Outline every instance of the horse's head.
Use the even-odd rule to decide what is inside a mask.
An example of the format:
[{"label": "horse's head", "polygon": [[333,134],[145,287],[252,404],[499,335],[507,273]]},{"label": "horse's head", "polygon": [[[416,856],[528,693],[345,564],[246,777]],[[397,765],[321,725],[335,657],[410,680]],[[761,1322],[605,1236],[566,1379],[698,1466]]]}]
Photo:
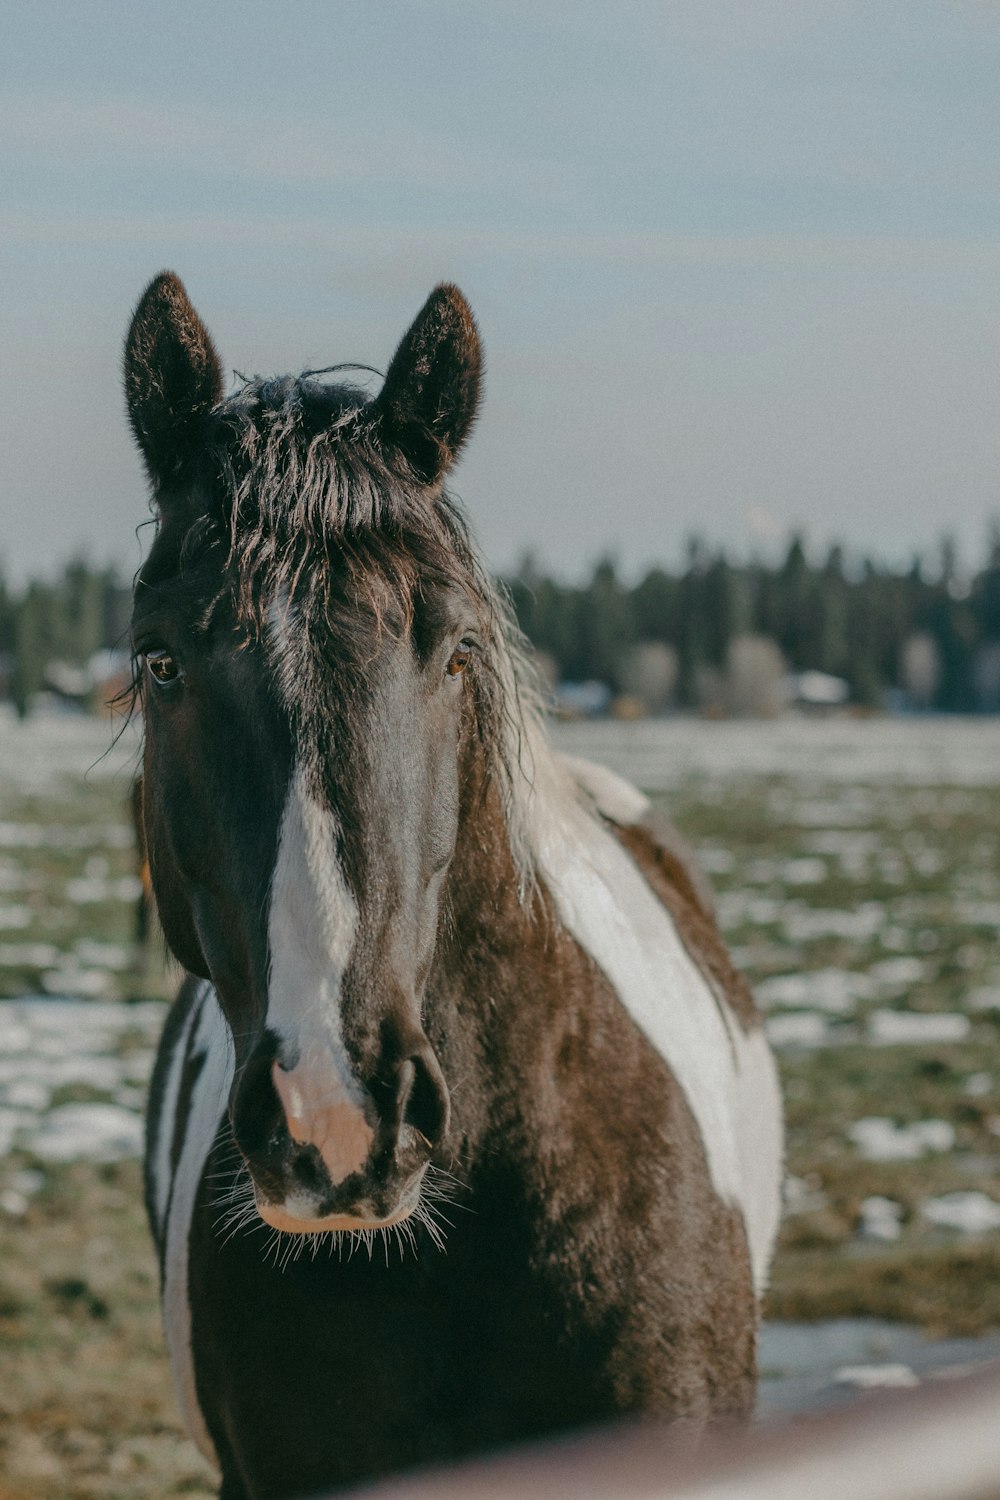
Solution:
[{"label": "horse's head", "polygon": [[484,722],[500,713],[490,593],[441,484],[476,415],[481,352],[471,312],[455,287],[438,287],[404,338],[377,398],[311,379],[253,382],[223,401],[218,357],[179,280],[166,274],[151,283],[133,318],[124,359],[129,416],[153,484],[159,531],[136,585],[133,626],[145,723],[144,820],[158,909],[170,947],[187,970],[212,980],[232,1033],[237,1066],[228,1110],[234,1136],[250,1170],[261,1218],[289,1232],[395,1223],[414,1208],[426,1164],[448,1135],[450,1094],[421,1017],[460,818],[461,762],[484,737]]}]

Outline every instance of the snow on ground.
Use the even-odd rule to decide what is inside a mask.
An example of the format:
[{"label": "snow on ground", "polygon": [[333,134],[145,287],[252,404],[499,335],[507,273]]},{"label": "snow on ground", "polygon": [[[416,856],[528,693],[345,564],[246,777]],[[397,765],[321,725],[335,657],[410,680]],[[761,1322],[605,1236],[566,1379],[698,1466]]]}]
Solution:
[{"label": "snow on ground", "polygon": [[971,1022],[968,1016],[958,1013],[922,1013],[892,1010],[877,1010],[868,1017],[868,1039],[875,1046],[924,1045],[931,1043],[953,1043],[965,1041],[971,1033]]},{"label": "snow on ground", "polygon": [[831,1034],[829,1025],[823,1016],[815,1012],[793,1012],[788,1014],[767,1017],[764,1024],[767,1037],[773,1047],[780,1050],[786,1048],[813,1050],[828,1044]]},{"label": "snow on ground", "polygon": [[864,1160],[876,1162],[905,1161],[916,1160],[930,1153],[943,1153],[951,1150],[955,1143],[955,1129],[948,1120],[932,1119],[901,1125],[886,1117],[863,1117],[849,1126],[846,1133]]},{"label": "snow on ground", "polygon": [[920,1206],[921,1213],[932,1225],[966,1234],[980,1234],[1000,1229],[1000,1204],[982,1191],[953,1191],[938,1197],[925,1199]]},{"label": "snow on ground", "polygon": [[764,1418],[816,1410],[857,1400],[864,1390],[890,1384],[913,1385],[950,1377],[1000,1357],[1000,1336],[930,1339],[913,1326],[868,1318],[836,1318],[817,1324],[774,1321],[763,1325],[760,1338],[761,1381],[757,1412]]},{"label": "snow on ground", "polygon": [[853,1387],[860,1390],[913,1388],[919,1386],[920,1380],[910,1366],[902,1363],[843,1366],[833,1372],[833,1384]]},{"label": "snow on ground", "polygon": [[[0,1004],[0,1158],[16,1148],[50,1161],[86,1160],[107,1161],[141,1154],[145,1090],[166,1008],[160,1001],[125,1004],[81,1000],[28,998]],[[60,1099],[66,1091],[90,1094],[90,1099]]]},{"label": "snow on ground", "polygon": [[895,1242],[901,1237],[901,1225],[904,1214],[903,1206],[894,1200],[881,1195],[871,1195],[863,1200],[860,1206],[860,1215],[857,1233],[859,1238],[885,1242]]},{"label": "snow on ground", "polygon": [[809,1008],[834,1014],[850,1014],[854,1012],[857,1000],[870,998],[875,992],[875,987],[868,975],[831,968],[804,973],[800,972],[775,976],[758,984],[754,992],[759,1005],[766,1010],[776,1007],[803,1009]]},{"label": "snow on ground", "polygon": [[865,783],[989,787],[1000,783],[1000,729],[996,720],[936,718],[914,720],[873,718],[865,721],[852,720],[782,719],[767,723],[724,722],[708,724],[695,719],[650,720],[627,727],[607,721],[555,725],[552,733],[556,744],[569,753],[598,760],[650,791],[668,790],[690,775],[718,778],[787,776],[801,783],[837,783],[852,794],[823,804],[806,805],[808,825],[837,830],[866,821]]},{"label": "snow on ground", "polygon": [[[6,794],[49,795],[59,791],[65,778],[85,777],[97,781],[126,774],[135,763],[139,746],[138,726],[128,727],[115,738],[121,723],[108,718],[56,713],[38,713],[26,722],[19,721],[9,705],[0,705],[0,784]],[[24,837],[49,839],[47,823],[41,833],[30,832]],[[75,829],[67,831],[70,840],[82,835]],[[12,842],[0,832],[0,845]]]}]

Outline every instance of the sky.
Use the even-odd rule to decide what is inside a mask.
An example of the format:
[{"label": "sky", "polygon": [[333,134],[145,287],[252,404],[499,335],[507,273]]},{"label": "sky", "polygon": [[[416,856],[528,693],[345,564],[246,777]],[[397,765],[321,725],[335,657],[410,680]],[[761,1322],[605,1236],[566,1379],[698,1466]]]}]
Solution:
[{"label": "sky", "polygon": [[119,393],[121,345],[132,306],[160,268],[180,273],[229,370],[266,374],[356,360],[382,368],[435,282],[456,280],[474,307],[487,353],[484,411],[452,480],[493,567],[508,570],[529,550],[560,577],[578,578],[607,553],[632,577],[653,562],[676,562],[693,531],[734,557],[777,552],[798,529],[818,556],[832,540],[893,562],[936,549],[947,530],[974,561],[1000,508],[1000,0],[429,0],[300,0],[291,8],[255,0],[103,0],[99,7],[66,0],[0,1],[0,566],[12,580],[55,571],[73,554],[134,569],[149,500]]}]

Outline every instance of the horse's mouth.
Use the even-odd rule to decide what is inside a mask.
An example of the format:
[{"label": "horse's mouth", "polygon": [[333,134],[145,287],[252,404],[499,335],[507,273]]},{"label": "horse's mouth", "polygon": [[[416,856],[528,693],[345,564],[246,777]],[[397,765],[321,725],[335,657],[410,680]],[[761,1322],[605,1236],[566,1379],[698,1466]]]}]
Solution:
[{"label": "horse's mouth", "polygon": [[263,1203],[258,1198],[256,1206],[259,1216],[266,1224],[282,1233],[293,1234],[370,1231],[392,1227],[406,1220],[413,1211],[413,1205],[401,1207],[385,1218],[365,1217],[341,1213],[319,1218],[304,1218],[292,1215],[279,1206]]},{"label": "horse's mouth", "polygon": [[393,1190],[372,1190],[359,1183],[355,1192],[349,1194],[338,1203],[323,1198],[323,1194],[293,1189],[280,1195],[255,1181],[254,1192],[257,1213],[266,1224],[282,1233],[301,1235],[344,1232],[367,1232],[391,1228],[409,1218],[419,1206],[423,1172]]}]

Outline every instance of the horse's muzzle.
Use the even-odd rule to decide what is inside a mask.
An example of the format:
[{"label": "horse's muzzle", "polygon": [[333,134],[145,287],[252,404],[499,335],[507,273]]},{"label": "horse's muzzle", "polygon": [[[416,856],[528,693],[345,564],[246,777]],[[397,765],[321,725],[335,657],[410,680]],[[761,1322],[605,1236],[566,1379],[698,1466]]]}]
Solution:
[{"label": "horse's muzzle", "polygon": [[260,1216],[277,1228],[291,1232],[368,1228],[401,1221],[417,1206],[421,1178],[431,1155],[447,1134],[450,1112],[448,1091],[437,1057],[421,1030],[409,1035],[407,1046],[382,1059],[382,1073],[367,1089],[345,1076],[328,1050],[306,1046],[292,1067],[285,1069],[273,1043],[259,1046],[235,1087],[229,1108],[234,1136],[252,1174]]}]

